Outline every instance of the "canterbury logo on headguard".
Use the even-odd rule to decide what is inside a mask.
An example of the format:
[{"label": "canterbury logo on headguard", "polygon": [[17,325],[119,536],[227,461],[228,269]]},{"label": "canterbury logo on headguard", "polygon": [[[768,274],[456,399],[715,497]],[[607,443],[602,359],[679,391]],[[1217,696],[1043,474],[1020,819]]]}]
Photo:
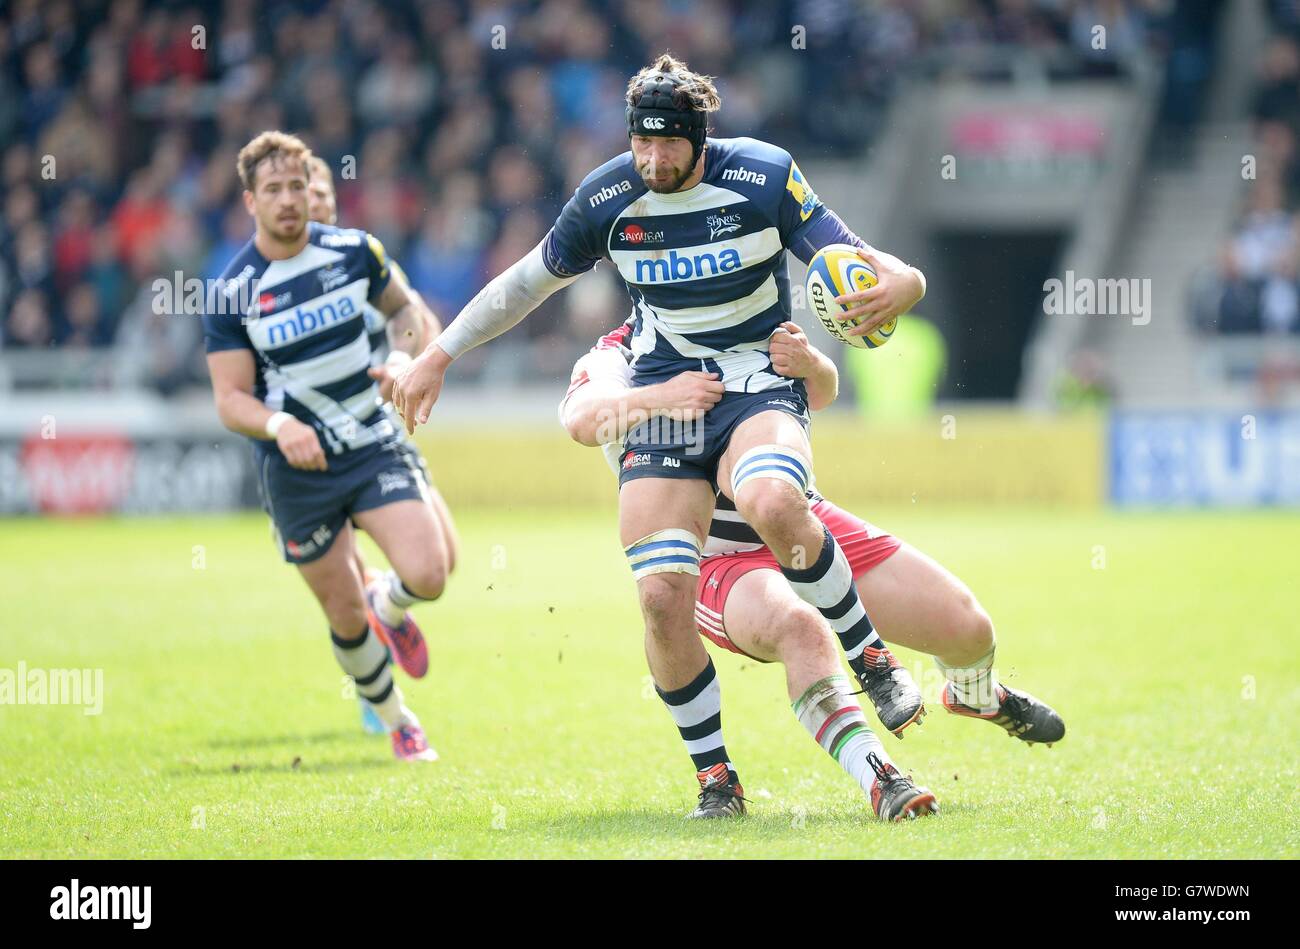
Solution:
[{"label": "canterbury logo on headguard", "polygon": [[664,118],[654,117],[647,117],[642,120],[641,124],[644,129],[651,130],[660,130],[664,128],[665,122]]}]

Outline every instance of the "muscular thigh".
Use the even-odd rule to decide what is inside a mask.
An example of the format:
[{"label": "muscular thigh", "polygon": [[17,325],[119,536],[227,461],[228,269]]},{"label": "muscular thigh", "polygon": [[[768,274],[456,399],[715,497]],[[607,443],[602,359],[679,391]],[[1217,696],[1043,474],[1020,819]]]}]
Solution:
[{"label": "muscular thigh", "polygon": [[886,641],[931,654],[944,654],[951,645],[953,637],[960,634],[972,609],[979,609],[974,596],[963,582],[935,561],[904,542],[897,552],[858,578],[857,585],[861,599],[874,626]]},{"label": "muscular thigh", "polygon": [[371,536],[400,576],[405,577],[412,573],[424,570],[432,559],[445,571],[449,548],[441,525],[431,505],[422,500],[409,499],[354,513],[353,522]]},{"label": "muscular thigh", "polygon": [[428,492],[430,503],[444,539],[447,562],[447,570],[449,574],[454,568],[458,551],[459,541],[454,522],[450,510],[445,501],[435,487],[430,485]]},{"label": "muscular thigh", "polygon": [[350,634],[364,620],[365,605],[361,576],[356,564],[355,535],[350,525],[345,524],[326,553],[313,561],[297,565],[299,572],[323,608],[333,627]]},{"label": "muscular thigh", "polygon": [[767,410],[746,418],[737,425],[720,460],[717,477],[719,486],[725,495],[733,500],[731,486],[733,466],[748,451],[756,446],[774,444],[793,449],[811,461],[812,456],[811,447],[806,429],[796,416],[782,410]]},{"label": "muscular thigh", "polygon": [[625,547],[654,532],[671,529],[687,530],[695,534],[701,544],[707,537],[713,510],[714,495],[707,481],[693,479],[641,478],[628,481],[621,486],[619,498],[621,542]]},{"label": "muscular thigh", "polygon": [[809,622],[824,626],[828,644],[831,631],[813,608],[798,598],[782,574],[777,569],[755,569],[744,574],[732,586],[723,609],[723,623],[728,639],[745,653],[757,659],[770,662],[780,661],[783,630],[789,627],[795,618],[804,614]]}]

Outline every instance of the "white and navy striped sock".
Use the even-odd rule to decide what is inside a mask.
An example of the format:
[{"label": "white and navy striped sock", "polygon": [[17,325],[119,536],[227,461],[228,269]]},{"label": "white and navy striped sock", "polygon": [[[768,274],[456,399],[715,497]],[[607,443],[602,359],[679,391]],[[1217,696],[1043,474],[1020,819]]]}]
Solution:
[{"label": "white and navy striped sock", "polygon": [[725,765],[730,772],[735,773],[724,744],[721,723],[721,691],[711,659],[704,669],[692,682],[677,690],[665,691],[656,686],[656,691],[670,712],[698,773],[720,763]]},{"label": "white and navy striped sock", "polygon": [[381,582],[379,595],[375,599],[375,607],[380,618],[386,625],[394,627],[400,626],[406,612],[417,602],[432,602],[418,596],[407,589],[396,572],[390,569]]},{"label": "white and navy striped sock", "polygon": [[331,628],[330,635],[337,661],[344,672],[354,680],[358,694],[369,702],[390,731],[402,725],[417,723],[414,715],[404,706],[402,694],[395,682],[392,674],[387,647],[372,634],[368,624],[354,638],[344,638]]},{"label": "white and navy striped sock", "polygon": [[884,643],[875,631],[860,600],[846,555],[829,530],[824,528],[823,545],[815,562],[808,569],[781,568],[796,594],[802,599],[819,610],[839,638],[846,656],[857,672],[865,648],[884,649]]}]

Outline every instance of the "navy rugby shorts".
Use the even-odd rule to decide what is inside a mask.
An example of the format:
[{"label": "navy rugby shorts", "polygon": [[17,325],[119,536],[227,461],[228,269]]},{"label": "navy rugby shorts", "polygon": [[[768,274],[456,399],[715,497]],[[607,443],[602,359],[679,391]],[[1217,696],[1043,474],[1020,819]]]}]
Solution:
[{"label": "navy rugby shorts", "polygon": [[278,450],[262,450],[258,459],[259,488],[264,508],[272,522],[275,540],[286,563],[307,564],[326,554],[352,514],[407,500],[427,500],[430,481],[424,461],[412,443],[404,439],[364,447],[336,455],[327,454],[327,471],[302,470],[291,467]]},{"label": "navy rugby shorts", "polygon": [[648,420],[629,431],[624,442],[619,475],[620,485],[641,478],[664,478],[706,480],[717,490],[716,477],[718,466],[734,431],[745,419],[766,411],[782,411],[796,418],[807,431],[811,423],[804,385],[800,382],[789,388],[781,387],[759,392],[726,392],[718,403],[697,420],[676,420],[666,416]]}]

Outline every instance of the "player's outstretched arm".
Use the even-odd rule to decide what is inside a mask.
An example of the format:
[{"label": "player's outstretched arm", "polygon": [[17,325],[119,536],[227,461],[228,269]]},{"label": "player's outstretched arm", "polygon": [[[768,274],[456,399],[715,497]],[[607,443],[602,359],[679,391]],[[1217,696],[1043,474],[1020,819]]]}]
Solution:
[{"label": "player's outstretched arm", "polygon": [[832,404],[838,393],[838,370],[833,361],[813,345],[798,324],[787,320],[774,333],[769,344],[773,367],[777,373],[788,378],[803,378],[808,395],[809,407],[812,411],[818,411]]},{"label": "player's outstretched arm", "polygon": [[252,352],[242,349],[209,352],[207,358],[217,412],[222,424],[232,431],[258,439],[274,440],[292,467],[308,470],[326,470],[327,466],[324,454],[315,430],[285,412],[273,412],[254,396],[255,365]]},{"label": "player's outstretched arm", "polygon": [[412,434],[416,425],[425,423],[440,392],[447,367],[463,353],[505,332],[517,324],[553,293],[577,279],[577,275],[569,277],[557,277],[546,265],[544,257],[545,239],[524,257],[486,285],[473,300],[463,308],[451,325],[401,373],[393,390],[393,404],[405,421],[408,432]]},{"label": "player's outstretched arm", "polygon": [[716,374],[693,371],[684,372],[663,383],[646,386],[630,386],[613,365],[608,373],[601,372],[601,362],[608,361],[626,365],[618,351],[591,352],[575,369],[575,379],[561,408],[561,421],[572,439],[588,447],[596,447],[623,439],[631,428],[655,416],[692,412],[705,413],[721,399],[724,389]]},{"label": "player's outstretched arm", "polygon": [[391,262],[391,278],[375,305],[386,317],[386,330],[391,350],[385,364],[369,369],[369,375],[379,382],[381,398],[385,401],[391,400],[394,382],[401,371],[441,333],[442,324],[417,291],[410,286],[401,268]]}]

